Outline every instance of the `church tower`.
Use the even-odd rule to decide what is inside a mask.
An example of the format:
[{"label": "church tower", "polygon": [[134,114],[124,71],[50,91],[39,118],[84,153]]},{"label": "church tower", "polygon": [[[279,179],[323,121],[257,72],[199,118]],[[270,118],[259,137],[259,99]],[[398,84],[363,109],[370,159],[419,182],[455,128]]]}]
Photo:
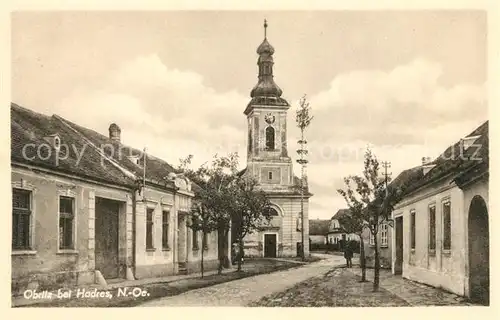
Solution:
[{"label": "church tower", "polygon": [[247,116],[248,126],[247,170],[257,178],[263,189],[274,189],[289,186],[293,183],[292,161],[288,154],[287,145],[287,111],[290,107],[289,103],[282,97],[282,90],[274,81],[273,67],[274,63],[273,59],[274,49],[267,39],[267,21],[264,21],[264,39],[257,49],[258,59],[258,82],[251,91],[251,100],[243,113]]},{"label": "church tower", "polygon": [[[297,256],[301,251],[302,242],[301,235],[301,198],[300,179],[293,174],[292,160],[289,154],[287,139],[287,113],[291,106],[282,96],[282,89],[275,83],[273,70],[274,64],[273,56],[274,49],[267,39],[267,21],[264,21],[264,39],[257,49],[258,81],[250,93],[251,99],[244,112],[247,118],[248,130],[247,166],[242,174],[252,176],[257,179],[259,188],[265,192],[271,203],[273,217],[270,223],[262,226],[259,230],[245,237],[245,255],[250,256],[278,257]],[[309,193],[306,184],[304,195],[304,252],[309,255],[308,210],[308,198],[313,195]]]}]

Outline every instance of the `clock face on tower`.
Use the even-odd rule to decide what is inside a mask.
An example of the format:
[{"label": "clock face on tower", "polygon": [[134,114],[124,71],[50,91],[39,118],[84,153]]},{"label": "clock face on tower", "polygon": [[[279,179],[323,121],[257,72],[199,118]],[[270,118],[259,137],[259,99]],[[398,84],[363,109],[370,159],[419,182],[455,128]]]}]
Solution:
[{"label": "clock face on tower", "polygon": [[270,113],[269,113],[265,115],[265,121],[269,124],[273,124],[275,121],[275,116]]}]

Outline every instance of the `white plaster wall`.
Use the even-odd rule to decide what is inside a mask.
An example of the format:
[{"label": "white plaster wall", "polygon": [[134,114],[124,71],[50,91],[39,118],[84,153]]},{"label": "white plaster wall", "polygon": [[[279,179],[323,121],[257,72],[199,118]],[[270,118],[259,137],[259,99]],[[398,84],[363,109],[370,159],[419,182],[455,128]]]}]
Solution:
[{"label": "white plaster wall", "polygon": [[[396,208],[395,213],[403,213],[403,277],[416,281],[443,288],[460,295],[464,295],[465,282],[466,240],[466,215],[464,209],[462,191],[454,184],[450,186],[450,181],[445,181],[440,184],[422,191],[406,200]],[[449,199],[451,203],[451,249],[448,253],[442,249],[443,241],[442,200]],[[435,255],[430,254],[428,249],[429,237],[429,224],[428,209],[431,204],[436,204],[436,246]],[[410,247],[410,212],[413,208],[416,213],[416,242],[414,251]],[[395,245],[393,241],[393,263],[395,259]]]},{"label": "white plaster wall", "polygon": [[[489,181],[481,180],[469,186],[463,191],[464,197],[465,223],[466,223],[465,238],[465,268],[464,272],[465,276],[465,285],[464,289],[465,295],[469,296],[469,268],[468,264],[469,260],[468,250],[469,246],[468,239],[468,219],[469,209],[472,199],[477,195],[481,196],[484,200],[488,208],[488,215],[490,215],[489,206]],[[491,225],[489,234],[491,235]]]}]

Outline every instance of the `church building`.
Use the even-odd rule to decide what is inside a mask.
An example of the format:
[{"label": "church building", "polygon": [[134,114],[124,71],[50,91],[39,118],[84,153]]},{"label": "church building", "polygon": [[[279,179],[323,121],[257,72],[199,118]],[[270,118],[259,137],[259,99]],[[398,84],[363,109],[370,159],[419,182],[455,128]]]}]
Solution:
[{"label": "church building", "polygon": [[274,49],[267,39],[267,22],[264,23],[265,36],[263,41],[257,49],[258,59],[258,82],[251,92],[251,99],[244,111],[248,121],[247,166],[243,174],[254,176],[258,180],[260,188],[265,191],[271,201],[273,218],[270,224],[263,226],[257,231],[245,237],[245,255],[250,256],[280,257],[300,255],[302,241],[301,228],[304,227],[304,245],[305,255],[309,256],[309,248],[308,203],[311,195],[308,190],[306,181],[304,181],[303,210],[303,227],[301,220],[301,181],[293,172],[293,163],[288,151],[287,138],[287,113],[290,105],[282,96],[282,89],[274,82],[273,69],[273,59]]}]

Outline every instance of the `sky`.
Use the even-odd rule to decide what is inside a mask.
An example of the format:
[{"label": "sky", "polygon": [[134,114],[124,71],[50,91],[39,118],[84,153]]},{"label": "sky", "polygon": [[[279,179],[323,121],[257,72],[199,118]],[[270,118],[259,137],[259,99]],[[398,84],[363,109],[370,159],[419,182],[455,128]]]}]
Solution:
[{"label": "sky", "polygon": [[[215,153],[239,152],[241,169],[246,165],[247,124],[243,112],[250,99],[250,91],[257,82],[257,48],[264,38],[263,20],[268,19],[267,37],[275,49],[275,81],[283,90],[283,97],[290,101],[288,143],[289,154],[295,158],[299,133],[293,117],[299,100],[305,93],[315,116],[305,135],[309,143],[308,181],[311,192],[309,218],[328,219],[346,204],[336,191],[344,187],[343,176],[362,173],[364,149],[370,145],[379,161],[390,161],[393,178],[403,170],[421,164],[422,156],[436,157],[451,144],[472,131],[488,118],[486,83],[486,54],[487,32],[486,13],[478,11],[189,11],[58,12],[15,12],[11,14],[12,38],[12,101],[37,112],[58,115],[107,135],[109,125],[115,121],[121,128],[122,143],[139,148],[147,147],[148,152],[174,165],[189,154],[194,155],[193,165],[197,166],[211,159]],[[294,172],[300,175],[300,167],[295,163]]]}]

